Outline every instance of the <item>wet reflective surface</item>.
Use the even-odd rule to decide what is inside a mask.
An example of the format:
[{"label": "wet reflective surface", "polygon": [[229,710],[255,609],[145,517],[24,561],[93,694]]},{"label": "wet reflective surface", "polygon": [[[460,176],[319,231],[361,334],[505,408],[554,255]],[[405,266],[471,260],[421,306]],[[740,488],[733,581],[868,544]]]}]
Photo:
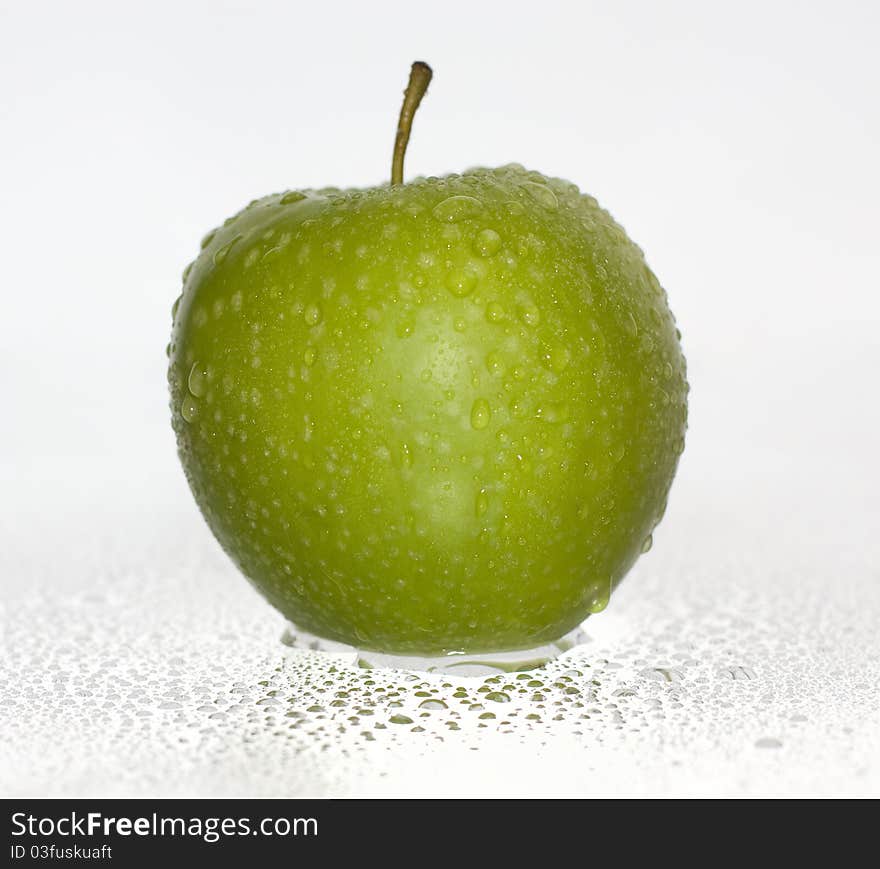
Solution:
[{"label": "wet reflective surface", "polygon": [[[872,570],[878,555],[868,508],[851,512],[847,535],[861,545],[839,546],[840,530],[822,523],[796,482],[763,491],[754,510],[740,509],[746,494],[732,485],[722,502],[717,487],[685,476],[654,549],[620,588],[609,609],[585,623],[585,642],[535,670],[473,676],[365,666],[350,654],[292,648],[279,641],[284,622],[238,576],[195,515],[175,467],[121,473],[106,463],[76,469],[47,465],[37,477],[5,472],[20,497],[3,515],[3,632],[0,660],[0,792],[11,795],[117,795],[680,794],[877,793],[880,779],[880,591]],[[767,518],[770,510],[788,513],[784,536]],[[51,482],[60,496],[50,511],[40,496]]]}]

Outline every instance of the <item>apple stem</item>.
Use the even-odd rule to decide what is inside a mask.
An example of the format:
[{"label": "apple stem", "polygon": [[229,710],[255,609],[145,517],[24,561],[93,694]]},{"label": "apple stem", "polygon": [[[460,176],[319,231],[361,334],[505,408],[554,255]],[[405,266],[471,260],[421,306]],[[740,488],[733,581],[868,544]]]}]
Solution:
[{"label": "apple stem", "polygon": [[410,136],[414,115],[427,89],[433,74],[432,69],[425,62],[417,61],[412,64],[409,81],[404,94],[404,98],[400,113],[393,154],[391,186],[403,184],[403,167],[405,155]]}]

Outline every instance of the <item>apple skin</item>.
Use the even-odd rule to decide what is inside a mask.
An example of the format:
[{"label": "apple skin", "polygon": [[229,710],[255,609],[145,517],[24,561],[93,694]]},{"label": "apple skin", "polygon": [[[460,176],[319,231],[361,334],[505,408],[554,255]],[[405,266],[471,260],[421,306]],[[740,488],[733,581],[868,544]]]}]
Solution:
[{"label": "apple skin", "polygon": [[557,639],[607,603],[611,591],[646,548],[662,515],[684,441],[688,385],[679,337],[665,294],[636,245],[596,202],[569,183],[512,166],[359,191],[322,190],[273,195],[254,202],[206,238],[175,306],[169,372],[172,412],[181,460],[199,508],[220,544],[259,591],[288,618],[309,632],[371,650],[404,654],[472,653],[526,648]]}]

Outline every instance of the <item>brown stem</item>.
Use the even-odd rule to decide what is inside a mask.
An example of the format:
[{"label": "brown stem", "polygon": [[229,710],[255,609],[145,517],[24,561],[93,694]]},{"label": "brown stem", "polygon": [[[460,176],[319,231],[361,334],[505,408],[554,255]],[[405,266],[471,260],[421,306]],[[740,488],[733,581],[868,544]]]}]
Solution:
[{"label": "brown stem", "polygon": [[404,159],[411,131],[414,115],[425,93],[433,75],[431,68],[425,62],[417,61],[412,64],[409,81],[404,94],[404,98],[400,113],[393,154],[391,181],[392,186],[403,183],[403,169]]}]

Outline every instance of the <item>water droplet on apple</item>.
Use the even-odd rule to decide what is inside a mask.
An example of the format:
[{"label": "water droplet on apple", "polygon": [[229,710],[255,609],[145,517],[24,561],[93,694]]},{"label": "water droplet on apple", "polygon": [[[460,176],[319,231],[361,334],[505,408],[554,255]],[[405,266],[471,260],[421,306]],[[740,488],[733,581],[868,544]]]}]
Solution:
[{"label": "water droplet on apple", "polygon": [[303,360],[306,366],[310,367],[314,365],[316,361],[317,357],[317,352],[315,348],[310,346],[304,350]]},{"label": "water droplet on apple", "polygon": [[526,405],[524,399],[521,397],[514,397],[509,404],[510,414],[516,418],[521,418],[526,412]]},{"label": "water droplet on apple", "polygon": [[587,602],[587,607],[589,612],[595,614],[602,611],[607,607],[610,597],[610,581],[608,584],[593,588]]},{"label": "water droplet on apple", "polygon": [[187,383],[190,393],[196,397],[201,397],[206,393],[208,376],[206,368],[196,361],[192,366],[189,374]]},{"label": "water droplet on apple", "polygon": [[182,417],[186,422],[191,423],[197,417],[199,408],[194,396],[188,395],[181,401],[180,412]]},{"label": "water droplet on apple", "polygon": [[307,325],[311,327],[320,323],[322,319],[322,311],[320,306],[316,303],[311,303],[305,307],[303,317]]},{"label": "water droplet on apple", "polygon": [[503,372],[503,363],[499,354],[497,351],[490,351],[487,355],[485,361],[486,367],[490,374],[497,375]]},{"label": "water droplet on apple", "polygon": [[504,307],[497,301],[490,301],[486,307],[485,314],[488,321],[492,323],[499,323],[504,319],[505,313]]},{"label": "water droplet on apple", "polygon": [[478,276],[473,270],[466,268],[459,268],[451,270],[447,275],[446,280],[446,286],[450,293],[457,297],[464,297],[472,293],[478,282]]},{"label": "water droplet on apple", "polygon": [[532,181],[527,181],[522,184],[523,189],[527,191],[540,205],[550,210],[557,210],[559,206],[558,200],[554,192],[547,186],[541,183]]},{"label": "water droplet on apple", "polygon": [[537,408],[535,412],[535,416],[545,422],[552,424],[556,424],[564,422],[568,419],[568,406],[563,403],[547,403]]},{"label": "water droplet on apple", "polygon": [[645,539],[642,544],[641,549],[641,554],[647,553],[652,548],[653,542],[653,536],[649,534]]},{"label": "water droplet on apple", "polygon": [[415,322],[415,318],[410,315],[407,315],[398,322],[395,328],[395,332],[398,338],[405,338],[409,337],[414,333],[416,324]]},{"label": "water droplet on apple", "polygon": [[442,222],[454,223],[469,218],[474,218],[483,214],[485,210],[483,203],[473,197],[465,195],[455,195],[444,200],[434,207],[432,213],[435,218]]},{"label": "water droplet on apple", "polygon": [[472,428],[476,430],[483,430],[488,426],[491,420],[491,409],[489,404],[484,398],[479,398],[474,401],[471,411],[470,420]]},{"label": "water droplet on apple", "polygon": [[500,235],[494,230],[489,227],[480,231],[474,239],[473,248],[475,252],[482,257],[489,257],[494,255],[500,249],[502,244]]},{"label": "water droplet on apple", "polygon": [[404,467],[408,468],[412,467],[413,461],[413,451],[411,446],[407,443],[403,443],[401,449],[401,460]]},{"label": "water droplet on apple", "polygon": [[475,516],[479,518],[485,515],[488,510],[489,504],[488,494],[485,488],[481,488],[478,492],[475,499]]},{"label": "water droplet on apple", "polygon": [[298,191],[289,191],[282,196],[279,201],[281,205],[293,204],[307,198],[304,194]]},{"label": "water droplet on apple", "polygon": [[540,322],[540,312],[534,304],[528,303],[518,306],[518,314],[521,321],[526,325],[530,327],[536,327]]},{"label": "water droplet on apple", "polygon": [[243,237],[241,235],[237,235],[224,245],[214,252],[212,259],[214,265],[218,265],[224,261],[232,247]]},{"label": "water droplet on apple", "polygon": [[563,373],[569,364],[571,356],[568,348],[561,344],[554,344],[545,348],[541,357],[541,361],[547,369],[555,373]]},{"label": "water droplet on apple", "polygon": [[171,314],[172,320],[175,318],[181,302],[183,297],[182,294],[177,297],[172,306],[171,310]]}]

